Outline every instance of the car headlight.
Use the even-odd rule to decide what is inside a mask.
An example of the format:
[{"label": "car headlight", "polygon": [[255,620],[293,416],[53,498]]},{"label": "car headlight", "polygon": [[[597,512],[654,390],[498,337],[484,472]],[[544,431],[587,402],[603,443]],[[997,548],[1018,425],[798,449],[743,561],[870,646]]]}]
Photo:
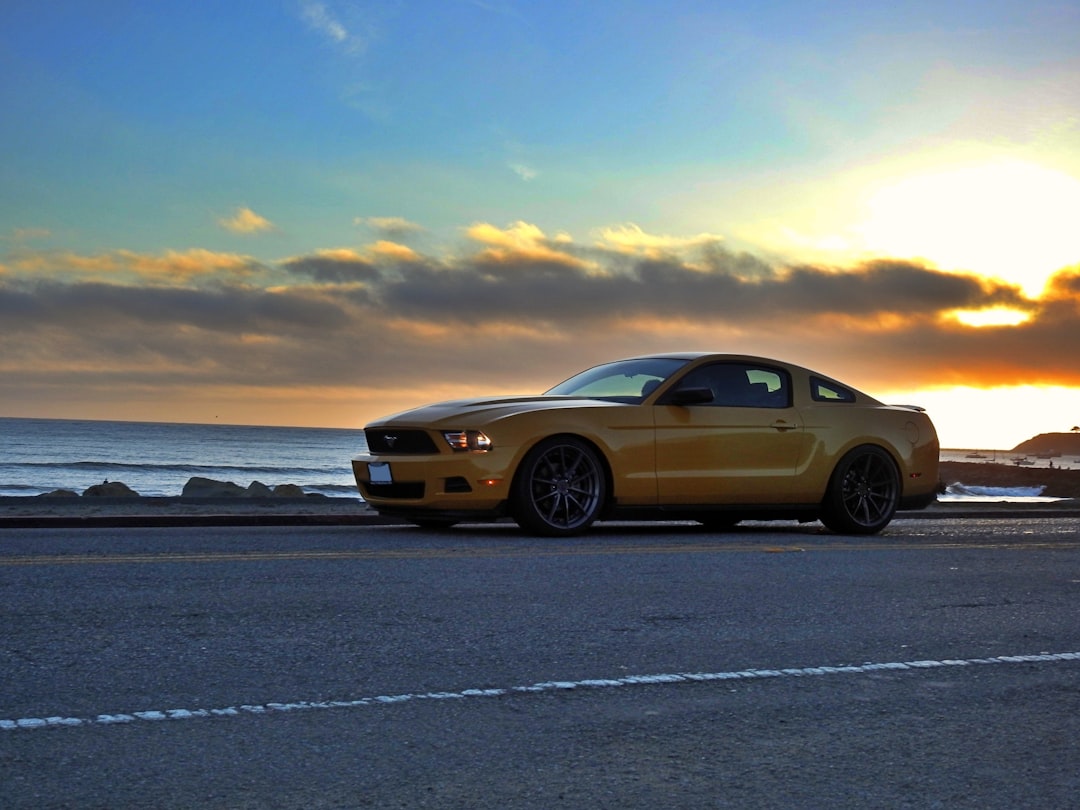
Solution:
[{"label": "car headlight", "polygon": [[492,449],[492,440],[481,431],[473,430],[464,431],[444,431],[443,436],[454,451],[472,451],[485,452]]}]

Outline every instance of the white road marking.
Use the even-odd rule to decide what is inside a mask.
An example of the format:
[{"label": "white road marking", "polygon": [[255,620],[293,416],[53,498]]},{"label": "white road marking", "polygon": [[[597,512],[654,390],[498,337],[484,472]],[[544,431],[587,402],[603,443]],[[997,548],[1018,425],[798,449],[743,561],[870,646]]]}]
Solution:
[{"label": "white road marking", "polygon": [[284,703],[249,704],[211,709],[181,709],[151,710],[83,717],[52,716],[39,718],[0,719],[0,731],[172,721],[322,709],[360,708],[424,700],[452,700],[581,689],[597,689],[641,685],[655,685],[820,676],[989,665],[1080,661],[1080,652],[1068,652],[978,658],[933,660],[777,669],[755,669],[721,672],[677,673],[627,676],[609,679],[592,679],[573,681],[549,681],[521,686],[375,696],[343,701],[303,701]]}]

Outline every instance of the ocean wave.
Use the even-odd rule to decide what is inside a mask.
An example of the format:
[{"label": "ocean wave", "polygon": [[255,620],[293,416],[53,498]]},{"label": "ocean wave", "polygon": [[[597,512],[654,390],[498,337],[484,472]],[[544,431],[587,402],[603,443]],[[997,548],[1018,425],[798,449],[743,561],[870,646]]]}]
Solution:
[{"label": "ocean wave", "polygon": [[348,469],[347,464],[334,467],[289,467],[231,464],[187,464],[112,462],[104,461],[77,461],[71,462],[57,461],[55,462],[21,462],[0,464],[0,470],[17,469],[21,468],[29,470],[64,470],[91,471],[168,472],[195,474],[218,471],[233,471],[245,475],[252,474],[275,475],[306,475],[335,474]]},{"label": "ocean wave", "polygon": [[1042,495],[1045,486],[998,487],[971,485],[967,485],[958,482],[947,485],[946,494],[968,496],[991,497],[995,496],[1008,497],[1037,497]]},{"label": "ocean wave", "polygon": [[[0,482],[0,497],[30,497],[46,495],[57,490],[70,490],[80,496],[87,486],[79,484],[71,485],[48,486],[33,484],[9,483]],[[280,483],[299,485],[305,494],[320,495],[330,498],[347,498],[362,499],[355,484],[296,483],[294,480]],[[152,485],[144,486],[137,482],[133,489],[142,497],[177,497],[181,495],[181,486],[160,487]],[[278,484],[266,484],[271,490]]]},{"label": "ocean wave", "polygon": [[64,488],[78,492],[106,480],[123,483],[143,496],[179,496],[186,482],[193,477],[232,482],[244,488],[255,480],[269,487],[293,483],[308,492],[335,496],[358,497],[350,459],[364,449],[363,432],[355,430],[116,422],[89,422],[74,420],[19,420],[0,418],[0,439],[4,439],[5,451],[0,461],[0,495],[41,494]]},{"label": "ocean wave", "polygon": [[939,495],[938,501],[958,503],[966,502],[973,503],[1047,503],[1062,500],[1062,498],[1042,495],[1046,486],[999,487],[972,485],[955,482],[947,485],[945,492]]}]

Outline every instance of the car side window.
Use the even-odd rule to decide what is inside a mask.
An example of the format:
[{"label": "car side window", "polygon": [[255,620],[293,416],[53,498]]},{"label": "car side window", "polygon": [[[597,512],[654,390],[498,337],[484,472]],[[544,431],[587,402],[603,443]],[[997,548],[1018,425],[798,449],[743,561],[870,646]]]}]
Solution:
[{"label": "car side window", "polygon": [[687,374],[678,385],[677,389],[709,389],[712,393],[712,402],[702,403],[710,406],[780,408],[789,407],[791,401],[789,376],[783,370],[741,363],[716,363],[696,369]]},{"label": "car side window", "polygon": [[818,402],[827,402],[850,403],[855,402],[855,395],[853,391],[832,381],[817,377],[811,377],[810,382],[812,400]]}]

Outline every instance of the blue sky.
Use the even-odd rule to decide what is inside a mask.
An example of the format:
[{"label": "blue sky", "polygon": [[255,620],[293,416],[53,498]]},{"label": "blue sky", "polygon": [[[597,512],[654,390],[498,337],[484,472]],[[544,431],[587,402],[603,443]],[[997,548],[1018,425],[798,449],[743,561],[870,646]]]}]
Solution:
[{"label": "blue sky", "polygon": [[[877,393],[920,398],[934,408],[946,443],[1003,444],[1080,422],[1080,364],[1062,348],[1075,337],[1080,253],[1080,4],[1073,2],[717,3],[448,1],[442,2],[13,2],[0,9],[0,300],[4,414],[352,425],[425,398],[493,390],[542,390],[586,363],[644,351],[708,347],[789,357]],[[1008,402],[1031,423],[1000,439],[962,414]],[[685,302],[703,274],[718,317]],[[875,290],[872,305],[836,301],[835,279],[847,290]],[[664,267],[666,306],[652,315],[654,268]],[[767,300],[788,301],[797,290],[807,303],[777,306],[781,323],[769,322]],[[453,313],[419,305],[440,289]],[[483,290],[488,310],[471,310],[469,290]],[[520,311],[524,294],[551,310]],[[732,307],[733,296],[752,294],[759,304]],[[1045,406],[1031,415],[1032,391]]]}]

